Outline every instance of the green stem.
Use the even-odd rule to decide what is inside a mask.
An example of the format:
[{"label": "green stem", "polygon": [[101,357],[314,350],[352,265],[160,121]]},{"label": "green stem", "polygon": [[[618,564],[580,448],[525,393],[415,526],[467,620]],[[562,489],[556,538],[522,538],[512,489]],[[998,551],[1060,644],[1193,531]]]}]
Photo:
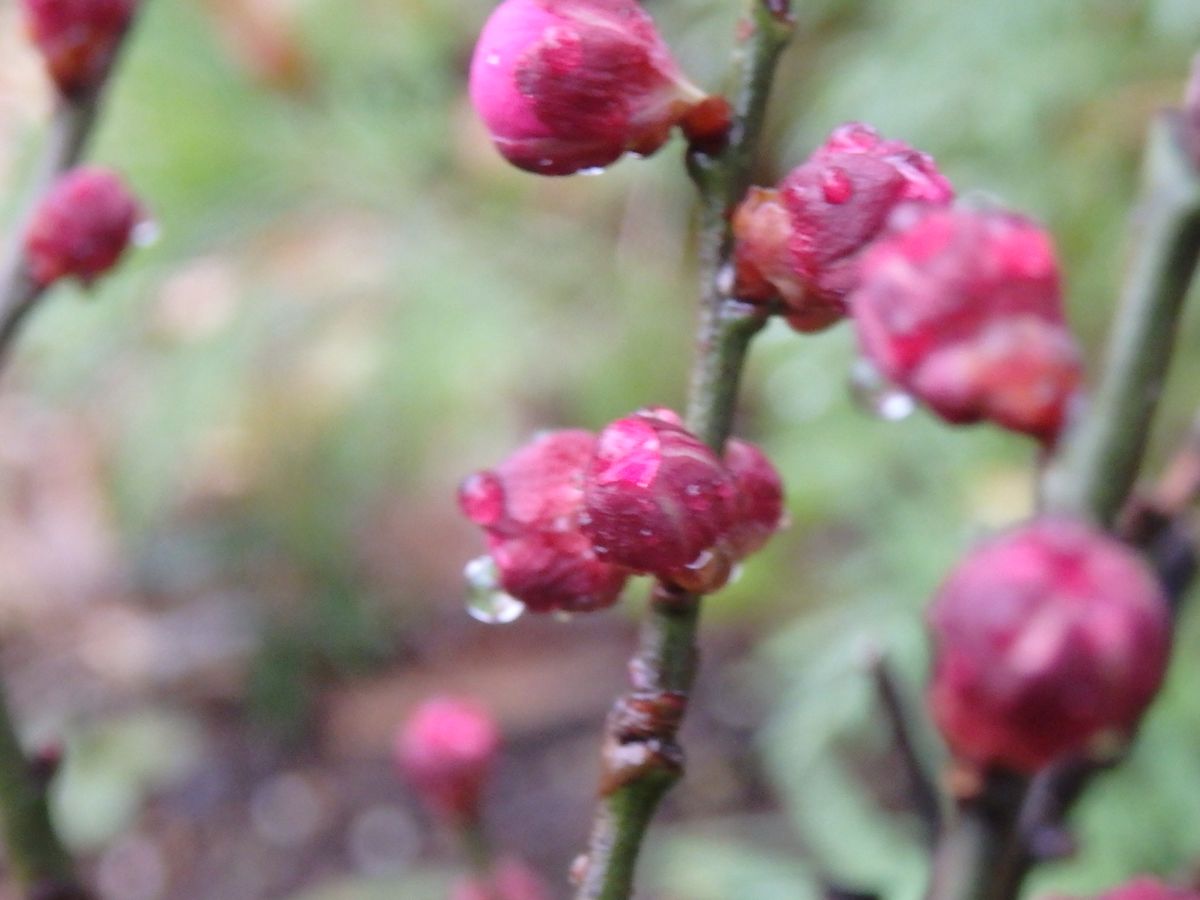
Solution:
[{"label": "green stem", "polygon": [[1162,393],[1184,303],[1200,253],[1200,171],[1194,158],[1194,137],[1185,130],[1198,128],[1178,111],[1166,111],[1156,120],[1149,138],[1134,254],[1111,338],[1103,375],[1092,406],[1047,474],[1044,489],[1047,510],[1089,518],[1106,527],[1111,526],[1137,478],[1155,411]]},{"label": "green stem", "polygon": [[[701,598],[659,584],[654,591],[643,623],[639,651],[630,664],[633,691],[619,698],[607,722],[601,792],[577,900],[624,900],[632,894],[636,861],[647,829],[664,794],[682,775],[684,761],[676,738],[693,684],[697,660],[696,636]],[[688,428],[720,454],[731,431],[742,369],[750,341],[766,322],[765,312],[734,301],[723,291],[721,273],[728,260],[730,241],[729,214],[748,186],[775,66],[794,29],[785,4],[775,0],[752,0],[749,13],[754,30],[742,48],[732,128],[727,146],[717,154],[689,153],[689,170],[700,192],[701,218],[698,246],[701,276],[699,321],[687,412]]]}]

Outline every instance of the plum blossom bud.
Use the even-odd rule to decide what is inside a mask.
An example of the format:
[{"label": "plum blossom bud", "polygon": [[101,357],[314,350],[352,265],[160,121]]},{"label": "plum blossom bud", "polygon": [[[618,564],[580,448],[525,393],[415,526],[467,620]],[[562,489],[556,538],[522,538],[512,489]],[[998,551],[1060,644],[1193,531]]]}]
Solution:
[{"label": "plum blossom bud", "polygon": [[728,105],[705,95],[684,77],[649,16],[635,0],[504,0],[491,14],[478,41],[471,64],[470,99],[502,155],[517,167],[543,175],[560,175],[607,166],[628,151],[647,156],[665,143],[673,126],[682,124],[694,141],[704,142],[728,127]]},{"label": "plum blossom bud", "polygon": [[514,857],[506,857],[495,864],[488,876],[473,876],[460,880],[452,889],[451,900],[550,900],[552,894],[542,878],[525,863]]},{"label": "plum blossom bud", "polygon": [[26,262],[30,275],[37,284],[44,287],[63,277],[75,277],[87,284],[113,267],[123,254],[143,213],[136,199],[116,174],[104,168],[89,166],[74,169],[60,178],[36,207],[26,231],[24,243]]},{"label": "plum blossom bud", "polygon": [[580,429],[544,433],[493,469],[477,473],[464,481],[459,492],[459,503],[466,516],[485,530],[489,552],[498,571],[501,587],[534,612],[562,611],[579,612],[603,608],[616,603],[630,572],[597,557],[580,528],[583,505],[583,474],[596,446],[596,436]]},{"label": "plum blossom bud", "polygon": [[[1200,892],[1169,885],[1149,876],[1142,876],[1096,896],[1091,900],[1200,900]],[[1065,900],[1065,898],[1053,898],[1053,900]]]},{"label": "plum blossom bud", "polygon": [[478,816],[482,791],[492,768],[500,747],[500,730],[487,710],[472,700],[450,697],[439,697],[424,701],[397,731],[394,749],[394,759],[399,771],[431,813],[453,825],[471,824]]},{"label": "plum blossom bud", "polygon": [[105,77],[135,10],[136,0],[21,0],[29,33],[44,59],[50,74],[62,94],[70,96],[94,87]]},{"label": "plum blossom bud", "polygon": [[1063,317],[1058,263],[1051,240],[1043,230],[1025,218],[1007,212],[929,209],[895,234],[881,240],[865,254],[861,267],[861,285],[850,301],[862,351],[886,378],[915,396],[950,423],[970,423],[986,419],[1052,444],[1057,437],[1081,380],[1080,355]]},{"label": "plum blossom bud", "polygon": [[760,549],[781,526],[784,520],[783,487],[779,474],[764,452],[754,444],[733,437],[727,443],[724,455],[725,467],[734,479],[736,495],[736,509],[734,525],[725,538],[737,559],[744,558]]},{"label": "plum blossom bud", "polygon": [[1026,524],[976,549],[948,576],[927,614],[935,653],[929,700],[935,722],[955,755],[966,762],[1030,774],[1063,756],[1086,753],[1107,741],[1128,735],[1162,684],[1169,648],[1168,609],[1157,579],[1135,552],[1112,537],[1076,521],[1052,518]]},{"label": "plum blossom bud", "polygon": [[601,432],[585,476],[583,529],[599,557],[640,572],[661,574],[693,563],[728,533],[737,515],[733,479],[713,452],[678,423],[678,417],[658,411],[644,411],[612,423]]},{"label": "plum blossom bud", "polygon": [[799,331],[818,331],[833,324],[846,314],[845,298],[858,283],[858,263],[862,250],[882,232],[893,210],[905,203],[945,205],[953,201],[954,190],[930,157],[899,141],[885,140],[872,128],[859,122],[840,126],[804,163],[792,171],[776,189],[753,188],[733,217],[735,292],[740,299],[760,303],[779,298],[786,307],[789,323]]}]

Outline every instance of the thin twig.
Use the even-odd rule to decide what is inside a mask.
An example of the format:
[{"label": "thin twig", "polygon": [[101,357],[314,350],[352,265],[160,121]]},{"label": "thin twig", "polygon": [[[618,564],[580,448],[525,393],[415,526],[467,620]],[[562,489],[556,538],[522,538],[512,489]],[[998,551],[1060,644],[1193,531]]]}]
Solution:
[{"label": "thin twig", "polygon": [[[1114,327],[1101,382],[1094,401],[1051,466],[1041,487],[1047,512],[1089,519],[1110,530],[1127,502],[1141,465],[1147,438],[1166,376],[1183,306],[1200,254],[1200,93],[1193,97],[1200,73],[1198,65],[1184,109],[1164,111],[1156,120],[1149,135],[1133,260]],[[929,900],[1013,900],[1038,857],[1030,841],[1044,826],[1056,826],[1102,764],[1065,763],[1059,769],[1013,791],[1011,774],[988,773],[978,792],[959,800],[956,816],[939,842]],[[1188,553],[1182,563],[1167,544],[1150,543],[1151,556],[1179,596],[1195,572],[1194,554]],[[1171,532],[1164,527],[1147,530],[1143,539],[1165,540]]]},{"label": "thin twig", "polygon": [[[49,779],[33,767],[23,751],[5,694],[0,682],[0,814],[10,865],[31,900],[85,900],[92,895],[75,876],[73,861],[53,828],[46,795]],[[82,158],[99,115],[105,89],[119,53],[121,40],[115,49],[107,69],[90,88],[69,97],[59,96],[23,214],[18,217],[0,252],[0,372],[4,367],[22,324],[46,293],[29,274],[24,255],[24,233],[36,206],[61,175],[76,165]]]},{"label": "thin twig", "polygon": [[912,716],[893,671],[881,649],[872,648],[868,664],[877,697],[890,729],[893,744],[903,764],[913,807],[925,828],[928,839],[933,842],[941,831],[942,811],[938,788],[918,749],[912,727]]},{"label": "thin twig", "polygon": [[[652,594],[642,629],[640,649],[630,664],[632,690],[617,700],[606,724],[600,796],[576,900],[625,900],[632,892],[634,869],[644,834],[664,793],[683,775],[683,754],[676,737],[688,704],[697,662],[696,634],[701,598],[660,584]],[[690,152],[689,169],[702,197],[699,254],[701,274],[701,304],[687,416],[688,428],[720,454],[731,430],[741,372],[749,342],[767,320],[764,312],[733,301],[722,291],[720,273],[727,262],[730,242],[729,213],[746,188],[776,63],[794,28],[784,0],[752,0],[749,15],[754,30],[742,49],[733,123],[728,144],[718,153]]]}]

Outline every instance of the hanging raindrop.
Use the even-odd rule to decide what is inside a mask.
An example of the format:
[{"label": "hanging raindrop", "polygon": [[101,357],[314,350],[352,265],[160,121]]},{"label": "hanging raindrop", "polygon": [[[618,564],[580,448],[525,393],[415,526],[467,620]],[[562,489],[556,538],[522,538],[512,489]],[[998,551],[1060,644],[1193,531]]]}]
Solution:
[{"label": "hanging raindrop", "polygon": [[850,370],[850,386],[851,394],[857,405],[869,414],[884,421],[899,421],[909,416],[916,409],[916,402],[911,395],[890,383],[868,359],[858,358]]},{"label": "hanging raindrop", "polygon": [[484,555],[471,560],[464,568],[464,577],[467,583],[468,597],[466,606],[468,614],[474,619],[485,624],[508,624],[519,618],[525,610],[525,605],[519,600],[500,589],[498,585],[498,573],[494,562],[490,556]]}]

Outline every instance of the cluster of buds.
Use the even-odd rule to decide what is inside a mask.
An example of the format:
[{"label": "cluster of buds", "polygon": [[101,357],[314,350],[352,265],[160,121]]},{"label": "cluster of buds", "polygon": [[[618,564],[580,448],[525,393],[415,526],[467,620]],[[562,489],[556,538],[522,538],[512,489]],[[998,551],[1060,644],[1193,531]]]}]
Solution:
[{"label": "cluster of buds", "polygon": [[881,234],[896,208],[904,204],[947,205],[954,199],[954,190],[929,156],[900,141],[884,139],[868,125],[849,123],[840,127],[802,164],[793,170],[775,189],[752,188],[733,216],[735,284],[733,290],[738,299],[751,302],[782,301],[789,324],[801,332],[819,331],[837,322],[846,315],[846,298],[858,283],[858,260],[864,249]]},{"label": "cluster of buds", "polygon": [[467,517],[483,528],[502,588],[535,612],[595,610],[615,603],[630,573],[647,573],[692,592],[713,592],[725,583],[735,562],[761,547],[783,519],[782,485],[774,468],[759,448],[740,440],[731,440],[724,461],[684,428],[676,413],[656,407],[613,422],[596,435],[578,430],[553,432],[537,438],[494,469],[473,474],[460,486],[460,505]]},{"label": "cluster of buds", "polygon": [[954,209],[926,209],[868,250],[862,261],[859,286],[851,300],[853,317],[864,354],[884,375],[952,423],[969,423],[985,419],[1052,444],[1063,426],[1081,379],[1080,354],[1063,316],[1059,270],[1051,238],[1042,229],[1025,218],[1007,212]]},{"label": "cluster of buds", "polygon": [[646,156],[664,145],[674,127],[679,124],[694,143],[718,142],[729,124],[729,106],[722,98],[706,96],[684,76],[649,16],[635,0],[506,0],[493,11],[477,42],[470,69],[470,97],[500,153],[517,167],[543,175],[561,175],[605,167],[627,152]]},{"label": "cluster of buds", "polygon": [[136,0],[22,0],[26,23],[31,38],[41,53],[49,73],[61,94],[72,98],[98,86],[106,76],[135,11]]},{"label": "cluster of buds", "polygon": [[1169,651],[1169,612],[1160,584],[1138,554],[1114,538],[1073,520],[1050,518],[1024,525],[976,549],[951,573],[928,611],[935,656],[929,699],[933,717],[956,758],[981,769],[996,768],[1031,774],[1060,758],[1111,749],[1129,735],[1162,683]]},{"label": "cluster of buds", "polygon": [[468,826],[478,822],[482,793],[495,762],[500,746],[500,732],[490,713],[476,702],[461,698],[439,697],[425,701],[410,716],[396,734],[394,760],[399,771],[431,814],[453,826]]},{"label": "cluster of buds", "polygon": [[41,289],[62,278],[75,277],[86,285],[115,266],[126,249],[143,214],[141,206],[119,176],[108,169],[85,165],[61,176],[34,209],[24,237],[25,261],[30,276]]}]

